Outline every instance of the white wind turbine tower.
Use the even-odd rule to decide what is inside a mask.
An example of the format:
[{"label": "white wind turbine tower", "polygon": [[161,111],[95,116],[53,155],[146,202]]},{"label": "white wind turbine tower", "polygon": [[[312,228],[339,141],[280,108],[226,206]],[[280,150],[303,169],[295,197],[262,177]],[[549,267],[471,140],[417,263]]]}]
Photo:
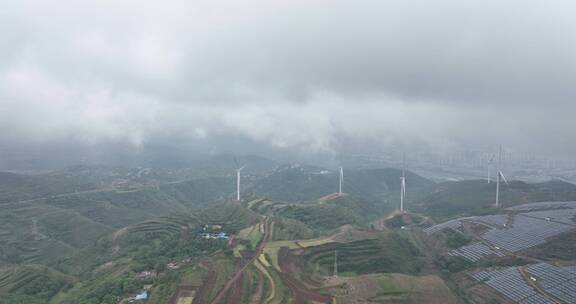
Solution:
[{"label": "white wind turbine tower", "polygon": [[400,210],[403,214],[404,212],[404,203],[406,191],[406,187],[405,168],[405,155],[403,155],[402,174],[401,178],[400,176],[401,183],[400,204]]},{"label": "white wind turbine tower", "polygon": [[496,186],[496,193],[495,204],[496,208],[499,208],[500,206],[499,198],[500,194],[500,182],[501,178],[508,186],[508,183],[506,179],[501,170],[502,154],[502,146],[499,146],[498,157],[497,169]]},{"label": "white wind turbine tower", "polygon": [[342,191],[343,179],[344,178],[343,173],[343,167],[339,167],[339,195],[342,195]]},{"label": "white wind turbine tower", "polygon": [[234,159],[237,167],[237,169],[235,169],[237,178],[237,201],[240,201],[240,194],[241,176],[241,172],[245,167],[245,165],[239,167],[238,163],[236,159]]}]

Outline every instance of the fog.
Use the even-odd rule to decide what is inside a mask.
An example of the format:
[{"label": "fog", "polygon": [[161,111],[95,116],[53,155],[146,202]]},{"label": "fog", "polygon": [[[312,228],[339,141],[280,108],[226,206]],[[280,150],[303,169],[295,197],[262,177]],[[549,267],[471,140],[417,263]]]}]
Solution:
[{"label": "fog", "polygon": [[293,0],[289,1],[70,1],[14,1],[4,4],[0,17],[0,154],[7,159],[65,157],[69,153],[79,157],[99,151],[130,154],[152,149],[169,152],[179,148],[182,154],[227,152],[276,154],[291,153],[298,156],[337,155],[344,151],[384,150],[400,147],[434,151],[493,147],[502,144],[512,151],[522,151],[567,158],[575,153],[576,66],[576,5],[571,1],[422,0],[384,1]]}]

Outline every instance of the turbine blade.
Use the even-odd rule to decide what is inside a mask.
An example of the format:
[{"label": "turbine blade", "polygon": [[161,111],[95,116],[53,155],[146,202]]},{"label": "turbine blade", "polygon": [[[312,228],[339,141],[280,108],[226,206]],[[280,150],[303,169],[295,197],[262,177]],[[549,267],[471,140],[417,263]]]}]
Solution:
[{"label": "turbine blade", "polygon": [[503,173],[501,172],[503,171],[499,171],[499,173],[501,177],[507,186],[508,184],[509,186],[509,184],[506,179]]},{"label": "turbine blade", "polygon": [[237,157],[235,157],[233,158],[235,165],[235,167],[238,168],[240,167],[238,161],[237,162]]}]

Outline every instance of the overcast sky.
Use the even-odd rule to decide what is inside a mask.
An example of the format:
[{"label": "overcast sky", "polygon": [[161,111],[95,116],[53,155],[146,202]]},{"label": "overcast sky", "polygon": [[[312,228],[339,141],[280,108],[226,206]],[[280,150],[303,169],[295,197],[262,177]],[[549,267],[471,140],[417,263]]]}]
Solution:
[{"label": "overcast sky", "polygon": [[184,0],[150,1],[146,0],[42,1],[16,0],[3,2],[0,17],[0,141],[11,149],[26,144],[48,145],[66,142],[97,146],[121,142],[140,148],[165,138],[216,148],[232,137],[266,148],[288,149],[309,153],[331,153],[354,141],[378,145],[415,144],[432,149],[505,145],[509,149],[565,156],[576,153],[576,3],[572,0],[377,0],[373,1],[307,0],[268,1]]}]

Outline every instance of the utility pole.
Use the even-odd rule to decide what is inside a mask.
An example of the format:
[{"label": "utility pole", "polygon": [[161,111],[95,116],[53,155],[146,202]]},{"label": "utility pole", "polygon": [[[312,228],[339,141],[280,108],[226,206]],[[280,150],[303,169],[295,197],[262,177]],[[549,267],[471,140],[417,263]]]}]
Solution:
[{"label": "utility pole", "polygon": [[334,272],[333,276],[336,277],[338,277],[337,259],[337,250],[335,250],[334,255]]}]

